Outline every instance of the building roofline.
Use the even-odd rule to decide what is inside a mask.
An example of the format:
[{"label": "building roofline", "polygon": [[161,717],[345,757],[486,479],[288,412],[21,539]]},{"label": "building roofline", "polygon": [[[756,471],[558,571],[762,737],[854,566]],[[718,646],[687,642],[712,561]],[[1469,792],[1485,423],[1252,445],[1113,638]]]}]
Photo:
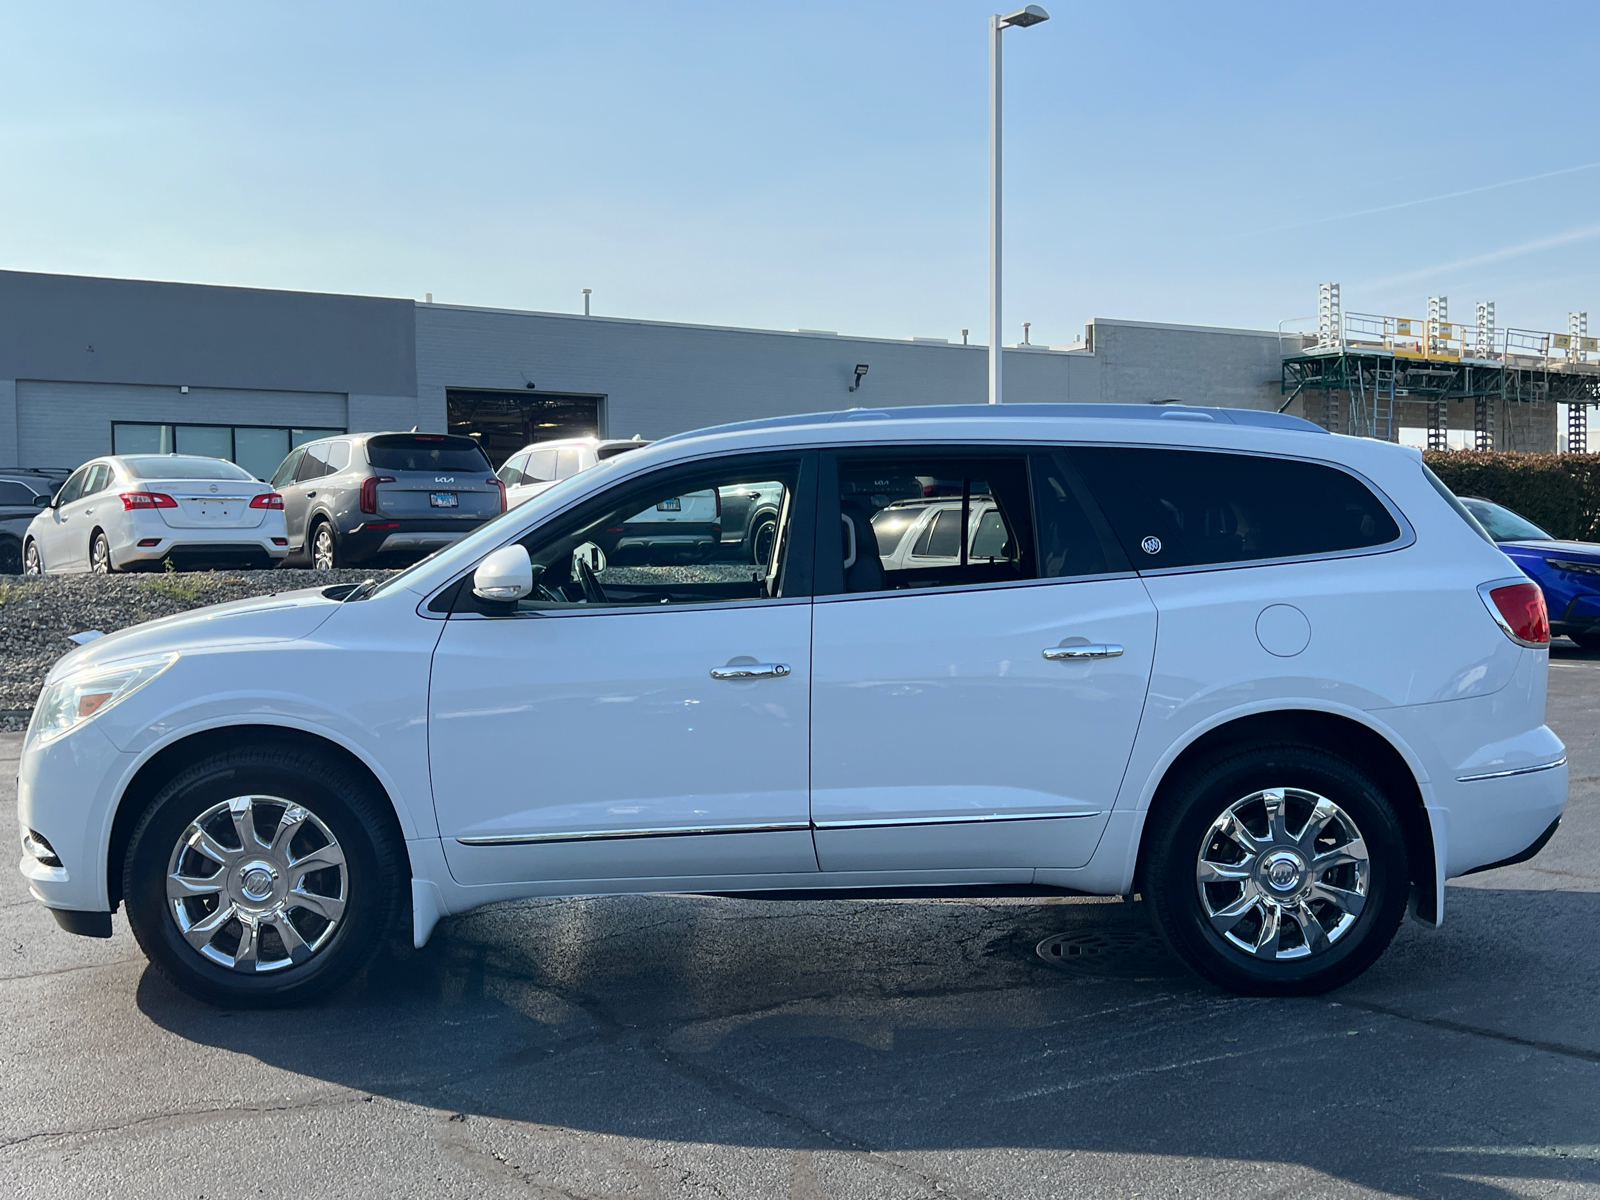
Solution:
[{"label": "building roofline", "polygon": [[1301,331],[1260,330],[1238,327],[1220,327],[1094,317],[1087,322],[1091,327],[1096,325],[1157,330],[1245,336],[1283,337],[1298,336]]}]

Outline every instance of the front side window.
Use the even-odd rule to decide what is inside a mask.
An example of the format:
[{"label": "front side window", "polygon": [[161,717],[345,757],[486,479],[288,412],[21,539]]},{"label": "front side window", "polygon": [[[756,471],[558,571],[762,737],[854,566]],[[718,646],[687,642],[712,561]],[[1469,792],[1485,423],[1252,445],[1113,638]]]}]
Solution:
[{"label": "front side window", "polygon": [[1068,455],[1102,507],[1128,558],[1137,569],[1222,564],[1326,554],[1378,547],[1400,539],[1400,527],[1379,498],[1357,478],[1333,466],[1290,459],[1214,451],[1121,447],[1073,447]]},{"label": "front side window", "polygon": [[81,468],[72,474],[60,490],[56,502],[58,506],[64,506],[77,500],[82,496],[86,480],[93,466]]},{"label": "front side window", "polygon": [[271,479],[270,486],[277,490],[293,481],[299,464],[303,457],[305,452],[303,448],[296,448],[281,463]]},{"label": "front side window", "polygon": [[522,485],[526,479],[523,470],[529,456],[525,453],[521,453],[514,456],[503,465],[497,473],[497,477],[508,487]]},{"label": "front side window", "polygon": [[842,542],[843,582],[846,593],[1013,582],[1037,577],[1026,458],[1023,454],[973,457],[930,451],[866,458],[841,458],[838,465],[838,510]]},{"label": "front side window", "polygon": [[[535,595],[520,603],[522,610],[549,611],[611,607],[663,607],[783,598],[805,591],[791,561],[800,463],[798,458],[765,457],[663,472],[619,486],[524,538],[536,575]],[[776,499],[779,515],[776,537],[762,544],[758,561],[742,536],[725,537],[721,518],[723,494],[758,489]]]}]

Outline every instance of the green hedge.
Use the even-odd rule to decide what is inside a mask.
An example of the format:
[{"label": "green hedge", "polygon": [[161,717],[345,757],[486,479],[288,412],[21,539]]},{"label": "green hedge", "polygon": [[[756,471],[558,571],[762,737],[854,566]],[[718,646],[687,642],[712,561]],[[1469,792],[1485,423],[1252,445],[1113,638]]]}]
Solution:
[{"label": "green hedge", "polygon": [[1600,541],[1600,454],[1566,454],[1469,451],[1428,451],[1424,456],[1428,465],[1456,495],[1483,497],[1516,511],[1559,538]]}]

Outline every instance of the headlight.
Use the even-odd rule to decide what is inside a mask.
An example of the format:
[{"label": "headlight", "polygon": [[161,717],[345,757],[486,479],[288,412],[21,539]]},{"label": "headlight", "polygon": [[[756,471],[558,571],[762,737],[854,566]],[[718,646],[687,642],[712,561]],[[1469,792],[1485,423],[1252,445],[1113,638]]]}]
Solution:
[{"label": "headlight", "polygon": [[28,741],[46,742],[53,739],[97,715],[141,688],[167,669],[178,657],[174,654],[155,659],[110,667],[92,668],[62,678],[46,686],[35,708],[27,737]]}]

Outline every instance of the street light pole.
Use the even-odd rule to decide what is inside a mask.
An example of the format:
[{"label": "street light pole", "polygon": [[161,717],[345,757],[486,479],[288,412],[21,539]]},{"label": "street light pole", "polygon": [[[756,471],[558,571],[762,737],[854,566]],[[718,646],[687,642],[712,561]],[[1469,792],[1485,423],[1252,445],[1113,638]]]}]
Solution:
[{"label": "street light pole", "polygon": [[1049,20],[1048,13],[1038,5],[1029,6],[1003,16],[995,13],[990,19],[990,202],[988,403],[995,404],[1002,402],[1002,168],[1002,31],[1012,25],[1023,28]]}]

